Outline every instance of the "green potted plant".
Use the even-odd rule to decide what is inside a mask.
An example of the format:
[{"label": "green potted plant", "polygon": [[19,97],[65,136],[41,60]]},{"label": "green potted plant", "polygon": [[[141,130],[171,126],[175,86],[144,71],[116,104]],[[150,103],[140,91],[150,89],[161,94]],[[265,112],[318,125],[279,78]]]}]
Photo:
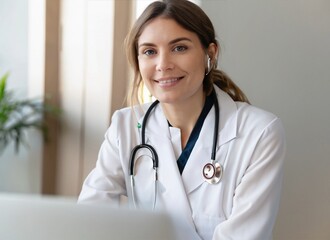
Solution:
[{"label": "green potted plant", "polygon": [[7,73],[0,78],[0,155],[8,145],[13,142],[17,153],[21,144],[27,145],[24,133],[27,129],[34,128],[39,130],[45,133],[46,127],[45,123],[43,119],[43,113],[47,112],[54,113],[59,112],[54,108],[43,103],[42,99],[30,99],[16,100],[13,91],[7,90],[7,81],[9,74]]}]

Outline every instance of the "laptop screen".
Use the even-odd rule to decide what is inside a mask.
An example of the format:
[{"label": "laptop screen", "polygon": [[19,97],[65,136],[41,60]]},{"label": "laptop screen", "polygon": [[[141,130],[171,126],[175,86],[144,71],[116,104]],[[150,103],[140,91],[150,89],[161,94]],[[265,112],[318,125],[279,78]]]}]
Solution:
[{"label": "laptop screen", "polygon": [[148,211],[123,209],[113,208],[106,205],[92,205],[76,204],[76,199],[70,199],[53,197],[20,195],[12,195],[0,194],[0,239],[5,240],[100,240],[110,239],[119,240],[136,240],[138,239],[149,240],[175,239],[173,231],[173,224],[165,214]]}]

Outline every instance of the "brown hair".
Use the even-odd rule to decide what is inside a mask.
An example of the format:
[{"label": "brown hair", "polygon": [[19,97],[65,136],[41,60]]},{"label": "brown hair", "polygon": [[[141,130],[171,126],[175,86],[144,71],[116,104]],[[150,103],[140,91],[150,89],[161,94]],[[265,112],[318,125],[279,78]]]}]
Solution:
[{"label": "brown hair", "polygon": [[[212,42],[220,48],[215,36],[215,33],[213,25],[209,18],[199,6],[187,0],[165,0],[163,1],[157,1],[152,3],[148,6],[137,20],[130,31],[125,40],[125,44],[128,61],[132,65],[134,73],[134,80],[127,98],[128,102],[131,106],[139,102],[139,90],[144,85],[140,74],[138,60],[138,52],[137,48],[138,40],[144,28],[148,22],[157,17],[163,17],[173,19],[181,26],[189,31],[196,33],[203,47],[207,49]],[[229,94],[234,101],[238,101],[249,102],[247,98],[240,88],[222,71],[216,68],[216,64],[214,64],[210,72],[204,78],[203,83],[203,87],[206,94],[209,95],[213,88],[213,84],[215,84],[224,91]]]}]

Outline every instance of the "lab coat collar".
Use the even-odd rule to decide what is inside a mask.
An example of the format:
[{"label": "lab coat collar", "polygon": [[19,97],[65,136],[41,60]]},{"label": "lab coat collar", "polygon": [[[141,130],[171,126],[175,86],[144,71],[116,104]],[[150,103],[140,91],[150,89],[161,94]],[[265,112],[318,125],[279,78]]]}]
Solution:
[{"label": "lab coat collar", "polygon": [[[235,138],[237,134],[237,105],[229,95],[217,87],[215,87],[216,92],[218,99],[220,111],[220,120],[218,142],[217,146],[219,147],[222,145]],[[211,122],[215,117],[214,108],[213,110],[213,116],[211,116]],[[207,119],[210,121],[210,118]]]},{"label": "lab coat collar", "polygon": [[[214,107],[213,106],[205,120],[198,139],[182,174],[183,180],[187,194],[188,194],[205,182],[202,172],[203,167],[206,163],[210,163],[213,141],[215,113]],[[237,107],[235,103],[228,94],[216,87],[215,88],[218,99],[220,112],[220,118],[218,138],[216,154],[216,160],[222,164],[226,157],[227,150],[226,149],[226,144],[237,136]]]},{"label": "lab coat collar", "polygon": [[[218,98],[220,113],[220,118],[219,133],[217,147],[219,147],[232,139],[236,137],[237,129],[237,107],[235,103],[227,93],[215,86],[215,90]],[[169,138],[170,140],[170,133],[168,129],[168,123],[166,118],[160,106],[160,105],[154,108],[150,115],[147,123],[146,134],[146,140],[149,136],[158,135]],[[213,106],[204,122],[203,127],[200,133],[207,131],[208,136],[213,136],[213,131],[214,121],[215,117],[214,106]],[[142,124],[143,119],[144,115],[137,121]],[[212,141],[208,141],[204,144],[210,143],[212,146]],[[143,107],[147,108],[151,105],[148,104]],[[148,124],[148,122],[152,122],[152,124]],[[213,128],[209,128],[210,125]]]}]

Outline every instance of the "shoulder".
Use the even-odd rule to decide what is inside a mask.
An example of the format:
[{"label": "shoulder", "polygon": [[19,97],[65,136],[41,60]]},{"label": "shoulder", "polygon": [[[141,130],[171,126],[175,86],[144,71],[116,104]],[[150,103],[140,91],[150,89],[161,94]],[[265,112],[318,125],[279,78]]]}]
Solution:
[{"label": "shoulder", "polygon": [[271,112],[250,104],[245,102],[241,102],[235,101],[226,93],[220,89],[217,89],[217,93],[220,106],[220,113],[223,113],[225,115],[224,120],[232,123],[236,123],[236,134],[242,133],[247,134],[247,133],[260,134],[267,128],[276,128],[281,132],[283,127],[281,121],[278,116]]},{"label": "shoulder", "polygon": [[139,121],[144,115],[151,103],[145,103],[147,104],[137,105],[136,105],[132,107],[126,107],[115,111],[112,116],[111,121],[111,123],[119,122],[134,121]]},{"label": "shoulder", "polygon": [[115,111],[112,116],[111,121],[111,123],[106,135],[109,136],[109,135],[113,136],[126,135],[125,132],[127,133],[132,131],[132,129],[136,129],[137,125],[140,120],[144,115],[150,104],[151,103],[147,103],[147,104],[138,105],[131,107],[126,107]]},{"label": "shoulder", "polygon": [[237,108],[237,129],[238,137],[242,137],[245,138],[258,140],[267,138],[278,143],[281,142],[285,143],[285,136],[284,127],[280,118],[274,114],[270,112],[255,106],[248,104],[249,103],[236,102]]},{"label": "shoulder", "polygon": [[237,115],[241,122],[252,122],[256,124],[254,125],[266,125],[275,120],[279,118],[274,114],[273,113],[253,105],[243,102],[235,102],[235,103],[237,107]]}]

